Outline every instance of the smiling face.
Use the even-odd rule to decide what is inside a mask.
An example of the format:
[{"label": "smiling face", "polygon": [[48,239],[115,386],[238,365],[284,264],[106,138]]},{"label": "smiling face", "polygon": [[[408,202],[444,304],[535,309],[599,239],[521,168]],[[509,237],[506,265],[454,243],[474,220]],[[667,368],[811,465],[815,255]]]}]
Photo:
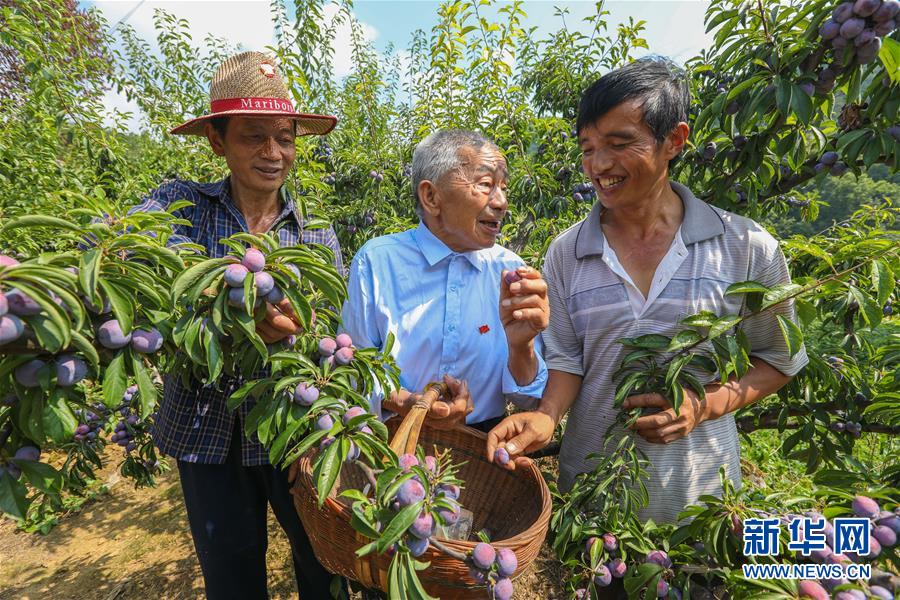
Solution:
[{"label": "smiling face", "polygon": [[579,133],[579,142],[582,152],[582,163],[585,175],[590,179],[597,191],[599,201],[607,209],[638,207],[659,197],[668,187],[668,162],[680,153],[688,136],[689,130],[687,124],[680,122],[662,143],[658,142],[643,118],[643,110],[639,98],[620,103],[591,124],[584,126]]},{"label": "smiling face", "polygon": [[455,252],[465,252],[489,248],[494,245],[508,207],[506,192],[508,175],[506,161],[498,150],[488,145],[477,147],[462,147],[458,153],[460,164],[459,168],[444,174],[438,182],[423,181],[419,184],[418,193],[422,207],[424,221],[429,230]]},{"label": "smiling face", "polygon": [[294,122],[287,118],[234,116],[229,118],[224,138],[209,123],[206,129],[207,135],[213,150],[218,156],[224,156],[231,172],[232,186],[258,194],[276,193],[284,182],[293,164],[296,154],[295,145]]}]

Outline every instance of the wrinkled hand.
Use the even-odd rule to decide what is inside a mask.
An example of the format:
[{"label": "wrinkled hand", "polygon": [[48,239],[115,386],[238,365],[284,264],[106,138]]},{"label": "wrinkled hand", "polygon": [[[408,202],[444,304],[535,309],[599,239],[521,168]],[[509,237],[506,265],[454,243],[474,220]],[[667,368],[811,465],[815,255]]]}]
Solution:
[{"label": "wrinkled hand", "polygon": [[493,462],[494,454],[497,448],[504,447],[509,454],[511,459],[505,468],[512,470],[518,467],[523,468],[531,464],[531,460],[523,455],[537,450],[544,447],[552,440],[556,425],[554,419],[543,412],[534,411],[514,414],[507,417],[488,433],[486,449],[486,455],[489,461]]},{"label": "wrinkled hand", "polygon": [[500,317],[510,346],[526,346],[549,325],[549,304],[547,296],[547,285],[537,270],[527,266],[522,266],[515,269],[522,279],[511,284],[507,283],[505,278],[507,271],[503,271],[500,286]]},{"label": "wrinkled hand", "polygon": [[449,389],[449,398],[437,400],[432,404],[425,421],[430,427],[443,430],[450,429],[465,423],[465,418],[474,408],[466,380],[455,379],[449,375],[445,374],[442,379]]},{"label": "wrinkled hand", "polygon": [[695,392],[685,389],[685,398],[680,408],[680,413],[677,417],[668,399],[662,395],[653,393],[630,396],[623,402],[623,409],[641,408],[648,407],[662,409],[660,412],[638,418],[633,427],[636,433],[648,441],[654,443],[667,444],[687,436],[702,420],[702,404]]},{"label": "wrinkled hand", "polygon": [[265,319],[256,324],[256,330],[265,343],[270,344],[277,342],[291,335],[296,335],[301,333],[302,329],[288,299],[286,298],[277,304],[266,303],[266,314]]}]

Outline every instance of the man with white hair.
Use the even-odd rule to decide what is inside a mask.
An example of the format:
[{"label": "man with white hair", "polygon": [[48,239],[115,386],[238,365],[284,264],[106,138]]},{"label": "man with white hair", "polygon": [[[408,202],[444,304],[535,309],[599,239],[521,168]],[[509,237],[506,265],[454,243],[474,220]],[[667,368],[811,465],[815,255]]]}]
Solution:
[{"label": "man with white hair", "polygon": [[370,240],[357,252],[350,269],[348,299],[342,310],[343,326],[359,347],[383,348],[389,334],[395,336],[392,353],[400,369],[402,389],[383,399],[373,399],[373,411],[405,414],[428,383],[443,378],[452,396],[433,405],[428,421],[434,427],[451,427],[465,419],[468,425],[487,431],[503,418],[507,399],[523,407],[533,406],[541,396],[547,373],[536,338],[549,322],[547,287],[538,271],[525,265],[520,257],[496,243],[507,208],[506,188],[508,176],[506,162],[497,146],[477,132],[446,130],[431,134],[418,145],[413,155],[412,174],[413,190],[421,222],[415,229]]}]

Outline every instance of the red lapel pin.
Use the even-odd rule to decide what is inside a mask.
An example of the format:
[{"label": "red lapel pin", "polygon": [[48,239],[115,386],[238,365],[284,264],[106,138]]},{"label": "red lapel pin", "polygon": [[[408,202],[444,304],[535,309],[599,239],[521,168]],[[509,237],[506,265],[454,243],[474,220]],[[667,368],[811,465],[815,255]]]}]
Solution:
[{"label": "red lapel pin", "polygon": [[479,327],[479,331],[482,335],[485,334],[490,331],[489,325],[485,324]]}]

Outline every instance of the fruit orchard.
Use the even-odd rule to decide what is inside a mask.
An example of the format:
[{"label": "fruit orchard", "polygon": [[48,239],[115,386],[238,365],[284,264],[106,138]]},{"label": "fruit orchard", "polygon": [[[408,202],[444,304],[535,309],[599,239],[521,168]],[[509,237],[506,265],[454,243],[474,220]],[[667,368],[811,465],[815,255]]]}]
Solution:
[{"label": "fruit orchard", "polygon": [[[157,52],[125,24],[112,29],[98,15],[66,2],[6,0],[0,8],[0,323],[0,511],[22,523],[58,509],[64,496],[83,493],[110,444],[121,447],[121,473],[147,486],[168,466],[149,440],[163,376],[190,377],[210,385],[224,377],[243,377],[228,406],[252,403],[246,428],[266,445],[273,463],[287,465],[314,451],[317,496],[326,497],[346,464],[356,464],[370,476],[369,490],[347,493],[357,531],[372,541],[359,552],[391,555],[391,597],[425,597],[418,577],[433,552],[451,553],[434,533],[458,519],[466,488],[453,461],[426,448],[400,455],[389,449],[387,428],[366,410],[368,393],[398,386],[398,374],[387,356],[336,334],[345,285],[326,248],[280,247],[272,237],[240,234],[223,241],[232,252],[224,259],[207,259],[202,248],[166,244],[183,204],[158,213],[127,213],[146,192],[172,176],[211,182],[225,173],[203,141],[167,136],[170,127],[207,110],[207,84],[214,68],[234,50],[227,40],[192,41],[185,23],[162,11],[156,13]],[[620,577],[630,597],[891,598],[900,592],[900,387],[900,337],[895,312],[900,255],[896,200],[900,185],[900,3],[896,0],[832,1],[714,0],[706,14],[714,45],[684,64],[693,97],[690,145],[670,173],[704,200],[783,232],[816,222],[823,210],[836,217],[822,228],[780,237],[794,283],[773,288],[739,281],[727,293],[743,295],[750,315],[794,298],[801,323],[780,322],[790,350],[805,342],[811,363],[777,395],[736,414],[745,454],[762,468],[783,469],[805,483],[788,491],[749,481],[736,490],[723,479],[723,494],[686,508],[681,526],[642,522],[644,460],[626,434],[565,495],[556,490],[548,542],[567,571],[566,594],[589,599]],[[439,7],[432,30],[414,33],[404,61],[396,51],[378,55],[366,41],[348,3],[333,18],[351,26],[353,72],[341,82],[331,77],[335,28],[320,0],[272,1],[276,51],[300,111],[337,114],[340,124],[328,137],[297,139],[297,162],[288,184],[305,213],[335,224],[346,263],[367,239],[415,226],[409,164],[415,143],[437,128],[458,127],[485,131],[504,150],[510,167],[510,210],[501,241],[537,268],[552,237],[586,216],[597,195],[582,175],[573,126],[579,94],[590,82],[647,49],[642,22],[609,23],[601,2],[577,31],[564,24],[543,38],[525,27],[523,3],[448,1]],[[749,368],[748,347],[739,327],[747,315],[701,313],[685,319],[678,334],[622,340],[629,350],[617,375],[619,404],[632,391],[659,391],[678,404],[684,388],[702,389],[691,369],[738,377]],[[780,556],[743,556],[743,518],[778,518],[786,527],[804,515],[817,523],[852,514],[872,521],[869,556],[794,553],[783,539]],[[469,555],[457,555],[487,597],[509,599],[521,568],[513,554],[483,538]],[[747,562],[871,563],[873,576],[863,580],[749,580],[738,566]],[[291,302],[305,333],[268,346],[254,331],[265,302]],[[102,96],[110,87],[126,93],[142,110],[143,133],[128,133],[125,116],[103,117]],[[875,190],[849,208],[824,194],[849,188]]]}]

